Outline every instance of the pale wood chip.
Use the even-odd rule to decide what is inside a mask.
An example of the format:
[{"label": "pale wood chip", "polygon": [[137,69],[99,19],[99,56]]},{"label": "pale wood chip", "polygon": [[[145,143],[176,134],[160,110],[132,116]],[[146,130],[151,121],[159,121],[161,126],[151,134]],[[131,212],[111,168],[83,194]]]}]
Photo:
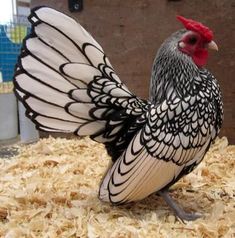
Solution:
[{"label": "pale wood chip", "polygon": [[108,166],[110,159],[105,150],[104,145],[92,141],[88,138],[76,139],[49,138],[40,140],[37,144],[19,146],[19,155],[9,159],[0,159],[0,237],[10,238],[15,237],[90,237],[133,238],[137,237],[160,238],[170,237],[179,238],[195,237],[200,238],[233,237],[235,233],[235,209],[234,205],[235,189],[234,177],[235,173],[235,146],[229,145],[226,137],[217,139],[197,169],[182,179],[171,188],[173,197],[188,211],[195,211],[205,214],[203,218],[184,224],[178,221],[160,197],[153,195],[139,202],[122,206],[115,206],[99,201],[97,195],[102,177]]}]

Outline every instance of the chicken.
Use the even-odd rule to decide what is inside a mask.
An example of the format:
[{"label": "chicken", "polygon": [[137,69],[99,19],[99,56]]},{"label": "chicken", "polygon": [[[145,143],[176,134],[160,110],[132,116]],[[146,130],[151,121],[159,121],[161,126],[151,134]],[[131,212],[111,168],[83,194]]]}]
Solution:
[{"label": "chicken", "polygon": [[36,125],[37,129],[49,132],[73,133],[79,136],[89,136],[94,140],[105,144],[107,150],[112,159],[112,164],[108,169],[100,185],[99,198],[103,201],[118,205],[143,199],[153,193],[161,195],[180,220],[193,220],[198,218],[201,214],[185,212],[171,197],[167,189],[182,177],[192,171],[202,160],[220,130],[223,118],[223,112],[221,94],[218,83],[212,74],[203,67],[207,61],[209,48],[219,50],[213,39],[213,32],[201,23],[180,16],[176,17],[185,27],[174,33],[163,43],[158,51],[153,65],[149,100],[143,100],[131,93],[118,77],[101,47],[84,28],[71,18],[53,9],[46,7],[37,7],[32,10],[29,19],[32,25],[31,33],[24,41],[14,75],[14,90],[18,98],[26,108],[26,114]]}]

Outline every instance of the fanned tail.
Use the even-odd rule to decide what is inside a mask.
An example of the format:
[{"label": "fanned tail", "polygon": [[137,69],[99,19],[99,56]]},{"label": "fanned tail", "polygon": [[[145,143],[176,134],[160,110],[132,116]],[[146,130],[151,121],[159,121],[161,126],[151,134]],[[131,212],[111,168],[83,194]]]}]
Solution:
[{"label": "fanned tail", "polygon": [[[32,27],[31,34],[24,40],[21,54],[17,64],[14,78],[15,92],[19,100],[22,101],[26,109],[26,114],[36,125],[37,129],[53,132],[73,133],[80,136],[88,135],[95,140],[106,144],[109,152],[115,160],[126,147],[136,130],[141,125],[143,120],[142,116],[148,108],[148,104],[131,93],[121,81],[114,71],[102,48],[83,27],[71,18],[53,9],[46,7],[39,7],[32,10],[29,17]],[[112,152],[115,145],[116,151]]]}]

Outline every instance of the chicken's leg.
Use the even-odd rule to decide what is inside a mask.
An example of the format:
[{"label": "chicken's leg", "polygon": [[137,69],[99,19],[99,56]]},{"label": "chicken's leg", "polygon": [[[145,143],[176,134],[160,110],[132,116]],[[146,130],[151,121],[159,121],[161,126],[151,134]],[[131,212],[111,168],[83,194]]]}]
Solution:
[{"label": "chicken's leg", "polygon": [[177,217],[178,218],[182,221],[192,221],[197,219],[201,217],[202,217],[202,215],[197,213],[188,213],[181,208],[173,199],[169,194],[168,190],[162,190],[164,191],[159,191],[158,193],[165,201],[168,205],[174,212]]}]

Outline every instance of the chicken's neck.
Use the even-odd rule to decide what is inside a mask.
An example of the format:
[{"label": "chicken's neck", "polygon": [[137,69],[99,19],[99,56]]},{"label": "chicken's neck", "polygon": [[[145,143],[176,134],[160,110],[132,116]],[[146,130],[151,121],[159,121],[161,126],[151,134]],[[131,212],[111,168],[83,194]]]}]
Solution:
[{"label": "chicken's neck", "polygon": [[150,102],[157,104],[162,102],[166,99],[170,100],[174,100],[174,98],[178,97],[182,98],[194,93],[195,90],[197,90],[197,85],[195,85],[195,80],[200,79],[200,71],[198,67],[194,64],[192,60],[189,56],[185,55],[176,49],[176,46],[172,45],[163,45],[160,49],[154,61],[152,72],[150,87]]}]

